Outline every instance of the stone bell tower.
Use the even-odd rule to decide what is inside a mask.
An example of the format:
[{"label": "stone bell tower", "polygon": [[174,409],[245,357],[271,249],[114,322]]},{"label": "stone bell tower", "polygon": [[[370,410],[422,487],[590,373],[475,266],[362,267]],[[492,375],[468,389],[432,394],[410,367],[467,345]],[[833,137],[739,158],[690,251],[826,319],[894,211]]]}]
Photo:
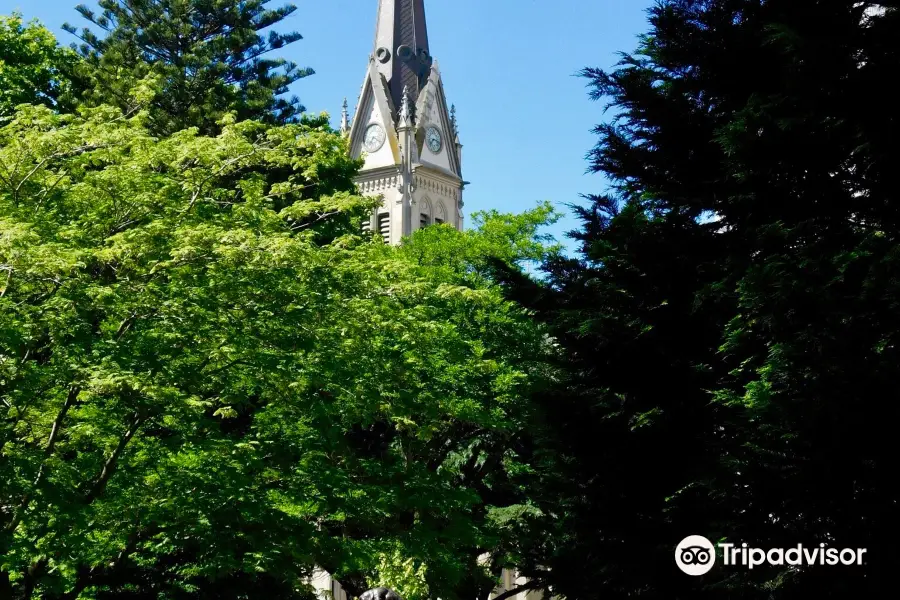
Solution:
[{"label": "stone bell tower", "polygon": [[394,244],[421,227],[443,223],[462,229],[463,217],[461,150],[454,110],[448,106],[437,62],[431,57],[423,0],[379,0],[375,40],[352,125],[345,107],[341,128],[350,138],[352,156],[364,157],[365,163],[357,182],[364,195],[383,196],[384,202],[364,226],[380,233],[386,242]]}]

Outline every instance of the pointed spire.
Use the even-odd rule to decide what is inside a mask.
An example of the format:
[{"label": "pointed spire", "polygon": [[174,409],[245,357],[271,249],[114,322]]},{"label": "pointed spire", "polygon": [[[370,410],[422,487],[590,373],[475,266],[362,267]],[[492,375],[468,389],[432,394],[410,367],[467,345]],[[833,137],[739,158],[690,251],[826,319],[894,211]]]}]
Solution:
[{"label": "pointed spire", "polygon": [[404,86],[402,94],[402,98],[399,113],[399,122],[398,127],[401,128],[407,127],[409,128],[413,127],[413,117],[408,86]]},{"label": "pointed spire", "polygon": [[414,104],[429,73],[432,63],[429,46],[424,4],[424,0],[379,0],[379,4],[373,57],[379,71],[389,83],[390,93],[395,106],[399,106],[403,87],[408,85]]},{"label": "pointed spire", "polygon": [[345,97],[343,102],[342,109],[342,113],[340,129],[340,133],[344,135],[349,134],[350,130],[350,124],[347,98]]}]

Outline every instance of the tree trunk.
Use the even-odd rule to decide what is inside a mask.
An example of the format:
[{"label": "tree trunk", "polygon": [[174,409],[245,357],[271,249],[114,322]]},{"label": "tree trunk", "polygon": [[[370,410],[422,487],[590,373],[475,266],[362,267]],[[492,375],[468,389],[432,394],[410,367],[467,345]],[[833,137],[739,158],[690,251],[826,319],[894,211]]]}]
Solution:
[{"label": "tree trunk", "polygon": [[0,600],[13,600],[13,589],[9,577],[9,573],[5,571],[0,571]]}]

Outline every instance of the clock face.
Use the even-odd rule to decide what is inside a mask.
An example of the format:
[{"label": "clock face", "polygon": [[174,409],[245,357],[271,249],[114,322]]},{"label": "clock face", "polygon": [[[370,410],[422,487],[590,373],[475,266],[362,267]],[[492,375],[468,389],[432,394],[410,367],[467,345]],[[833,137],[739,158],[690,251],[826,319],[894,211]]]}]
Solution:
[{"label": "clock face", "polygon": [[363,144],[365,150],[370,153],[378,151],[383,145],[386,139],[386,135],[382,126],[377,123],[372,123],[366,128]]},{"label": "clock face", "polygon": [[437,127],[431,126],[426,131],[426,142],[429,149],[436,154],[440,152],[442,147],[442,136],[440,131]]}]

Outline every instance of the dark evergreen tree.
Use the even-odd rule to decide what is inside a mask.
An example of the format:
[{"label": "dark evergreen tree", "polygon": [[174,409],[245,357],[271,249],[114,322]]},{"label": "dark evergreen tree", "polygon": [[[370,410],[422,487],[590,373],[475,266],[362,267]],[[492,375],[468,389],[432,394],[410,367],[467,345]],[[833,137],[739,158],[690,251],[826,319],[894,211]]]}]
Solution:
[{"label": "dark evergreen tree", "polygon": [[155,131],[169,133],[195,125],[205,133],[216,131],[218,121],[226,112],[234,111],[239,119],[255,119],[280,123],[294,121],[304,109],[296,97],[284,98],[291,84],[313,72],[283,58],[271,58],[269,54],[301,39],[300,33],[260,32],[277,24],[296,11],[294,4],[275,9],[267,9],[268,0],[99,0],[100,14],[83,4],[76,8],[87,20],[105,33],[100,36],[87,27],[80,31],[68,24],[63,27],[84,41],[78,49],[88,64],[81,82],[87,102],[107,102],[128,109],[131,103],[131,91],[138,81],[152,73],[158,76],[159,92],[154,102],[152,115]]},{"label": "dark evergreen tree", "polygon": [[[543,399],[545,434],[532,485],[546,518],[537,522],[547,535],[526,537],[516,549],[528,570],[569,598],[844,598],[872,596],[891,589],[898,550],[900,492],[890,479],[900,466],[892,434],[900,413],[895,383],[900,375],[900,174],[896,141],[900,131],[891,79],[900,67],[900,12],[897,1],[811,0],[663,0],[651,9],[651,29],[635,54],[625,56],[616,71],[585,69],[595,99],[605,99],[616,118],[596,128],[600,140],[590,156],[591,168],[615,182],[608,195],[594,196],[581,212],[581,258],[548,263],[549,286],[514,280],[510,289],[553,324],[567,377]],[[864,567],[717,569],[698,579],[678,572],[672,554],[677,543],[690,533],[767,548],[797,545],[868,548]]]}]

